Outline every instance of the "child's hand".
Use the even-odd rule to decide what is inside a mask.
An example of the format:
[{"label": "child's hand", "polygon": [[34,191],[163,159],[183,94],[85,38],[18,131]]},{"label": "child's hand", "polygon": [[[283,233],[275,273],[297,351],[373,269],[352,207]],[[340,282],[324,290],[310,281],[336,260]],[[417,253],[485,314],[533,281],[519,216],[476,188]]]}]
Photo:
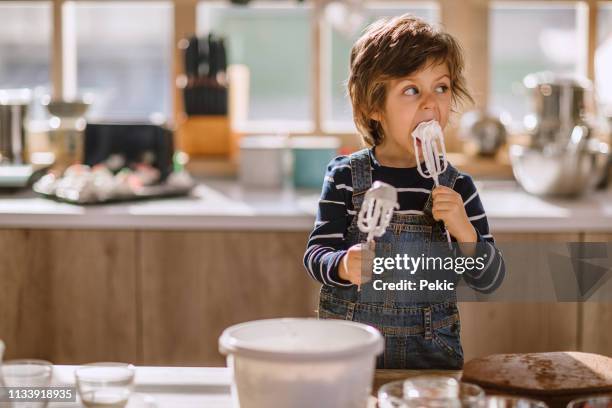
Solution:
[{"label": "child's hand", "polygon": [[433,203],[432,212],[434,219],[443,221],[450,234],[459,242],[477,242],[477,237],[475,230],[468,217],[463,204],[463,200],[460,194],[448,187],[444,186],[437,186],[432,192]]},{"label": "child's hand", "polygon": [[361,244],[355,244],[349,248],[347,252],[341,260],[338,273],[340,278],[349,281],[354,284],[359,285],[362,283],[362,278],[361,274],[362,266],[362,262],[366,260],[367,255]]}]

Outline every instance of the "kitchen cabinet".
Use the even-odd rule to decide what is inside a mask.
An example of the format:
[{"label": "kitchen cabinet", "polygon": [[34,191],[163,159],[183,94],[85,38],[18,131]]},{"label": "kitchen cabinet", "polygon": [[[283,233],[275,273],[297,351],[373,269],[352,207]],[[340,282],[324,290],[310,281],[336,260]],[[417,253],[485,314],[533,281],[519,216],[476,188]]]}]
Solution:
[{"label": "kitchen cabinet", "polygon": [[[0,336],[8,344],[7,358],[24,357],[46,358],[58,363],[78,363],[103,360],[118,360],[157,365],[224,365],[224,360],[217,350],[217,338],[225,327],[243,321],[284,316],[315,316],[319,286],[308,277],[301,263],[307,235],[303,232],[241,231],[136,231],[64,230],[16,230],[0,230],[0,242],[5,250],[0,253]],[[561,350],[581,350],[612,355],[612,341],[602,331],[612,323],[612,305],[604,303],[558,303],[462,302],[460,306],[463,344],[466,359],[498,352],[527,352]],[[499,233],[495,238],[500,242],[531,240],[549,241],[612,240],[610,234],[553,233],[548,234]]]},{"label": "kitchen cabinet", "polygon": [[0,290],[0,336],[7,345],[6,358],[40,358],[69,363],[105,360],[121,361],[134,359],[138,354],[138,311],[136,272],[136,233],[128,231],[36,230],[0,230]]},{"label": "kitchen cabinet", "polygon": [[302,232],[208,232],[53,230],[0,230],[0,283],[0,336],[7,344],[6,358],[39,358],[69,364],[97,361],[124,361],[161,365],[225,365],[224,360],[217,350],[217,340],[224,327],[247,320],[287,316],[315,316],[318,285],[307,276],[301,262],[307,238]]},{"label": "kitchen cabinet", "polygon": [[318,284],[308,277],[301,262],[308,236],[298,232],[177,232],[140,232],[140,278],[142,293],[143,360],[148,364],[163,365],[224,365],[225,361],[218,352],[217,340],[223,329],[233,324],[255,319],[298,316],[303,317],[315,315]]}]

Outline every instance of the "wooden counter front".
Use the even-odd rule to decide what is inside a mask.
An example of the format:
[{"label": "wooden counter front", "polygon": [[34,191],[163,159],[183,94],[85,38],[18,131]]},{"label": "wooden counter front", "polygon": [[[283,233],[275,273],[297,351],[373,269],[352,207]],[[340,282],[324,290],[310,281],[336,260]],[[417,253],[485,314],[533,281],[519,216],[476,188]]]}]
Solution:
[{"label": "wooden counter front", "polygon": [[[314,317],[320,286],[309,277],[301,263],[308,236],[306,232],[238,231],[194,231],[5,229],[0,231],[0,334],[7,345],[6,358],[43,358],[59,364],[82,363],[96,361],[126,361],[144,365],[224,366],[226,361],[218,352],[217,340],[223,329],[233,324],[250,320],[277,317]],[[460,303],[462,340],[466,361],[474,357],[498,353],[580,350],[612,356],[612,344],[604,329],[612,324],[612,306],[608,303]],[[586,239],[612,240],[612,234],[507,234],[495,234],[498,241],[534,239],[568,241],[578,241]]]}]

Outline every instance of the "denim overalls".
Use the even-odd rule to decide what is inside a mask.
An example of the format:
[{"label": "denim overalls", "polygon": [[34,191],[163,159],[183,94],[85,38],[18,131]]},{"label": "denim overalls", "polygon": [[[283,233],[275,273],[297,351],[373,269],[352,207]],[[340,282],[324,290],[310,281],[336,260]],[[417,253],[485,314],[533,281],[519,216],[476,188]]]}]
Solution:
[{"label": "denim overalls", "polygon": [[[364,291],[358,291],[356,285],[348,287],[335,287],[323,285],[320,291],[318,314],[319,318],[334,318],[361,322],[375,327],[383,334],[385,341],[385,349],[383,354],[377,357],[376,368],[399,369],[461,369],[463,365],[463,352],[460,340],[460,320],[454,290],[445,300],[432,302],[397,301],[395,291],[384,291],[384,301],[372,302],[364,300]],[[430,194],[423,211],[425,215],[394,214],[390,224],[384,235],[376,240],[376,256],[394,256],[405,251],[406,247],[419,247],[428,253],[432,242],[446,242],[442,222],[434,220],[431,214],[432,198]],[[354,210],[358,214],[366,192],[372,184],[372,172],[368,148],[354,153],[350,156],[352,176]],[[357,228],[357,214],[348,228],[346,240],[349,246],[365,241],[366,235]],[[453,188],[458,172],[450,163],[439,179],[440,184]]]}]

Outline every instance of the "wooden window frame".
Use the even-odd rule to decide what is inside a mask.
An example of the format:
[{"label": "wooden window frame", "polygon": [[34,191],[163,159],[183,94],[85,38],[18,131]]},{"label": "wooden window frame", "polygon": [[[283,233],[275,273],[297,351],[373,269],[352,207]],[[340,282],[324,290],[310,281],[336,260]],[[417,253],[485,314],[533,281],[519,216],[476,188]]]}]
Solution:
[{"label": "wooden window frame", "polygon": [[[477,106],[486,107],[489,90],[488,19],[489,5],[498,0],[468,0],[459,2],[455,0],[437,0],[441,23],[461,41],[465,49],[471,53],[465,57],[468,62],[467,78],[475,97]],[[343,128],[335,129],[326,125],[328,84],[325,71],[328,67],[326,62],[324,31],[322,15],[326,0],[308,0],[312,5],[313,9],[311,21],[312,34],[311,77],[311,86],[312,126],[308,129],[286,129],[289,133],[302,135],[327,134],[335,135],[345,138],[354,138],[354,132]],[[53,25],[50,79],[54,98],[70,97],[76,93],[76,86],[70,78],[76,68],[76,60],[73,28],[66,21],[67,5],[69,1],[77,3],[81,0],[49,0],[52,4]],[[181,52],[177,47],[178,40],[196,31],[196,11],[198,3],[209,0],[170,0],[173,4],[173,30],[174,58],[168,85],[171,89],[173,117],[169,118],[170,125],[174,124],[177,116],[182,112],[182,98],[175,84],[177,77],[183,73]],[[598,2],[612,2],[607,0],[538,0],[538,3],[568,3],[579,4],[583,11],[586,46],[586,66],[583,70],[589,79],[595,80],[594,56],[597,46]],[[252,133],[265,133],[278,128],[276,123],[270,121],[269,126],[259,124],[259,128],[254,128]],[[406,0],[368,0],[373,2],[406,4]],[[511,3],[531,2],[531,0],[502,0]],[[136,2],[145,0],[122,0]],[[414,3],[424,3],[418,0]]]}]

